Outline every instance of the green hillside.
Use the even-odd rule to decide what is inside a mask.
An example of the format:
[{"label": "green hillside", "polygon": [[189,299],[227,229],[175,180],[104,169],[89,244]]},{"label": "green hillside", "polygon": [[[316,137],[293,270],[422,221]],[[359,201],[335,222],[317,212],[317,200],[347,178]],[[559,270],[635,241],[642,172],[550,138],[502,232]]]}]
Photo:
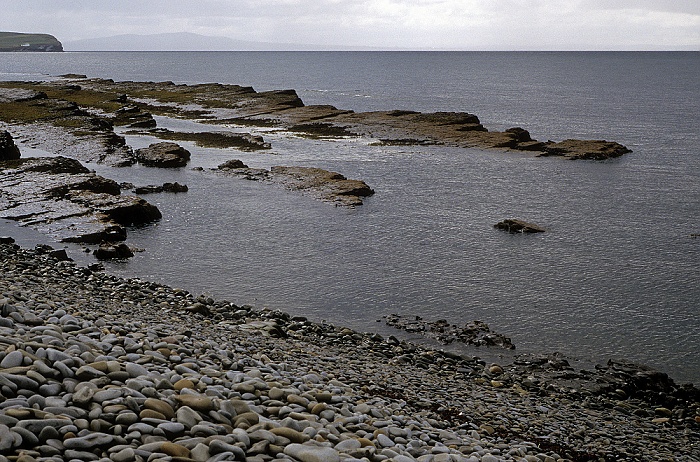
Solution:
[{"label": "green hillside", "polygon": [[0,32],[0,51],[28,51],[51,52],[56,52],[63,51],[63,45],[54,36],[47,34],[37,34],[10,32]]}]

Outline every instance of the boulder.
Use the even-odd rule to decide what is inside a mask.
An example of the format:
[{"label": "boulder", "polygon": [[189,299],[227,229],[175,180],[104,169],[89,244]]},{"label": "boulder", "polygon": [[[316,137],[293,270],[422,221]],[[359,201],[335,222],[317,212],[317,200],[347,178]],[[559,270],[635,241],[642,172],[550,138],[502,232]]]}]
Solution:
[{"label": "boulder", "polygon": [[99,260],[122,259],[133,257],[133,252],[127,245],[123,243],[117,244],[103,244],[98,247],[92,254]]},{"label": "boulder", "polygon": [[232,159],[223,163],[218,166],[218,169],[223,170],[237,169],[244,168],[248,168],[248,166],[240,160],[238,159]]},{"label": "boulder", "polygon": [[499,229],[506,231],[510,233],[538,233],[545,232],[545,229],[536,224],[530,223],[517,219],[506,219],[494,225],[494,228]]},{"label": "boulder", "polygon": [[19,149],[14,142],[13,138],[9,132],[0,130],[0,161],[5,160],[10,160],[19,159],[21,156]]},{"label": "boulder", "polygon": [[135,155],[137,162],[149,167],[172,168],[183,167],[189,162],[191,154],[187,150],[175,143],[169,142],[160,142],[149,145],[149,147],[136,150]]}]

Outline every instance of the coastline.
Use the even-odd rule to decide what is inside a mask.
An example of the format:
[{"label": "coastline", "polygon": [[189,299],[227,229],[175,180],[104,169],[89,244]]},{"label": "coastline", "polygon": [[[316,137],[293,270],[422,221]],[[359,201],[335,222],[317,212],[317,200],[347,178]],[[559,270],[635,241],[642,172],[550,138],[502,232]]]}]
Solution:
[{"label": "coastline", "polygon": [[[324,323],[318,324],[280,312],[241,307],[139,279],[122,279],[49,257],[43,247],[29,251],[5,242],[0,247],[4,262],[0,284],[2,296],[0,379],[4,400],[0,405],[0,442],[5,454],[55,455],[126,460],[161,453],[176,460],[225,460],[263,461],[283,454],[295,460],[367,460],[371,461],[512,460],[696,460],[700,455],[700,394],[696,388],[676,386],[668,377],[642,367],[617,362],[598,367],[586,384],[554,356],[536,356],[518,368],[481,361]],[[34,440],[24,430],[38,430]],[[606,389],[600,381],[605,376],[610,382]],[[637,389],[628,387],[637,378]]]}]

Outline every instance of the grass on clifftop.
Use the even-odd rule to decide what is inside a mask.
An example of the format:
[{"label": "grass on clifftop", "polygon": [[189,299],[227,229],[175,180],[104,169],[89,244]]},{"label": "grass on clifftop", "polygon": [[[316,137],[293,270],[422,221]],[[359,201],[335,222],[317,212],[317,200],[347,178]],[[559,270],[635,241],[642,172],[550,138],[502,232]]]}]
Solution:
[{"label": "grass on clifftop", "polygon": [[11,32],[0,32],[0,51],[14,50],[21,49],[25,47],[29,48],[31,46],[50,46],[62,49],[62,45],[54,36],[47,34],[35,34]]}]

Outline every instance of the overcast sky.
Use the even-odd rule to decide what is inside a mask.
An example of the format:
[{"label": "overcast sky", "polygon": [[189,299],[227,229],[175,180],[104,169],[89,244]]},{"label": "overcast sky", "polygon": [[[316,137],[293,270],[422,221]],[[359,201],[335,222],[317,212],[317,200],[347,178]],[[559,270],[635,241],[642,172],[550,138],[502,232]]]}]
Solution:
[{"label": "overcast sky", "polygon": [[277,0],[170,0],[166,1],[128,0],[13,0],[4,2],[0,19],[0,30],[51,33],[63,42],[122,34],[148,34],[166,32],[186,32],[254,41],[345,46],[395,47],[419,49],[510,50],[700,50],[700,0]]}]

